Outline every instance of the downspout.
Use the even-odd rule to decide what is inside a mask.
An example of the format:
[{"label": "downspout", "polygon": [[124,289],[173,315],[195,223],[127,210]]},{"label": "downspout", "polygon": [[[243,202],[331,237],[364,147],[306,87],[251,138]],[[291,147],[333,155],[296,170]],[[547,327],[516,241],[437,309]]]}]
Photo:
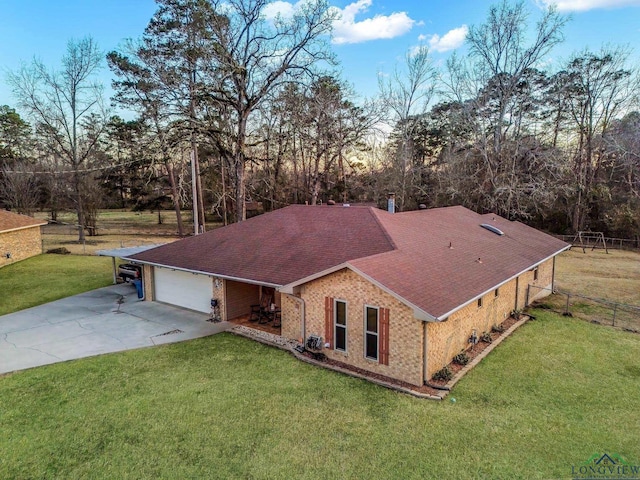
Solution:
[{"label": "downspout", "polygon": [[552,293],[555,293],[555,276],[556,260],[556,256],[554,256],[552,262],[552,278],[551,287]]},{"label": "downspout", "polygon": [[519,308],[518,304],[519,294],[519,278],[521,277],[516,277],[515,294],[515,306],[514,311],[517,311]]},{"label": "downspout", "polygon": [[427,322],[423,322],[423,378],[424,384],[427,384],[429,379],[428,380],[427,374],[428,370],[427,369],[427,351],[428,347],[427,336]]}]

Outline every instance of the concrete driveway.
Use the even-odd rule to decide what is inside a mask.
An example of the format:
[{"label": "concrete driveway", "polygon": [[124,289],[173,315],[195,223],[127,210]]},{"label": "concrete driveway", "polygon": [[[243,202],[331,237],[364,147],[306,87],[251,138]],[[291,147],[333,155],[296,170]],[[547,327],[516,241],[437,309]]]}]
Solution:
[{"label": "concrete driveway", "polygon": [[212,335],[233,326],[225,322],[216,324],[207,322],[208,315],[154,302],[145,302],[138,300],[135,288],[128,284],[121,284],[95,290],[0,317],[0,374],[63,361],[101,354],[186,340]]}]

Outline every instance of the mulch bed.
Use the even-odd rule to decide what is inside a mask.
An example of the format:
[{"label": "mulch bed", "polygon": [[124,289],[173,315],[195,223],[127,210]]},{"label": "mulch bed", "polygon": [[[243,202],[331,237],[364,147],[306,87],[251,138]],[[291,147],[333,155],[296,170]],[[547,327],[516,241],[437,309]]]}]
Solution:
[{"label": "mulch bed", "polygon": [[[436,396],[442,392],[443,388],[436,387],[444,387],[449,381],[442,381],[430,380],[430,385],[417,386],[362,369],[339,361],[334,360],[305,351],[303,355],[331,366],[334,366],[367,377],[417,392],[430,395]],[[466,352],[470,362],[489,346],[490,343],[479,341],[476,345],[472,345]],[[516,323],[518,319],[510,317],[500,324],[503,328],[503,332],[490,332],[492,343],[505,333],[508,329]],[[464,366],[451,362],[448,366],[454,377]]]},{"label": "mulch bed", "polygon": [[439,394],[439,390],[425,385],[423,386],[416,386],[412,384],[387,377],[383,375],[375,373],[337,361],[330,359],[324,358],[323,363],[345,369],[366,377],[372,378],[377,380],[421,393],[435,396]]},{"label": "mulch bed", "polygon": [[[503,332],[495,332],[489,331],[492,341],[491,343],[484,342],[480,339],[477,344],[473,345],[468,349],[465,352],[469,358],[469,363],[490,345],[506,332],[511,327],[519,320],[511,316],[500,324],[503,329]],[[457,373],[465,367],[464,365],[460,365],[452,361],[448,366],[454,377],[458,374]],[[432,379],[428,382],[432,385],[439,387],[444,387],[450,380],[438,380]]]}]

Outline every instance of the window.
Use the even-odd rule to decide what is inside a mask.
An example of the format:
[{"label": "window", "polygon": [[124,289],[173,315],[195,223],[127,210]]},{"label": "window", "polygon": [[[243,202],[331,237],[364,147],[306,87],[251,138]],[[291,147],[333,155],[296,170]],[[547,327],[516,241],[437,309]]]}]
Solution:
[{"label": "window", "polygon": [[335,336],[334,334],[335,342],[335,350],[346,351],[347,321],[347,305],[345,301],[335,300],[334,309],[334,322]]},{"label": "window", "polygon": [[478,298],[477,303],[478,308],[481,308],[483,304],[483,300],[482,297],[480,298]]},{"label": "window", "polygon": [[372,360],[378,360],[379,332],[379,309],[376,307],[365,306],[365,357]]},{"label": "window", "polygon": [[538,280],[538,267],[536,267],[535,269],[534,267],[533,274],[533,280],[536,281]]}]

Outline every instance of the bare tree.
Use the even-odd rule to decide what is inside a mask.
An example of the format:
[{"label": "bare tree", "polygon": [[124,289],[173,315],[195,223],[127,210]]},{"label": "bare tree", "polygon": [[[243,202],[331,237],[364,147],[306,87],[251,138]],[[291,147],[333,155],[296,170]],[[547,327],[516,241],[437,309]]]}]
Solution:
[{"label": "bare tree", "polygon": [[0,198],[6,205],[22,214],[31,215],[38,204],[38,179],[35,173],[35,168],[24,161],[18,161],[10,168],[5,166],[0,172]]},{"label": "bare tree", "polygon": [[[52,147],[65,166],[70,169],[72,177],[73,198],[77,215],[79,228],[79,241],[84,241],[85,211],[82,183],[86,170],[86,161],[92,153],[103,131],[107,116],[103,103],[102,87],[93,80],[104,59],[93,38],[87,37],[77,41],[68,41],[66,54],[62,57],[62,68],[57,71],[51,71],[40,61],[34,59],[31,64],[9,74],[8,79],[20,106],[33,120],[43,134],[50,138]],[[99,123],[89,135],[83,124],[83,120],[93,115]]]},{"label": "bare tree", "polygon": [[399,167],[400,171],[398,205],[400,211],[404,210],[407,202],[407,192],[411,171],[408,171],[413,154],[412,149],[412,140],[415,124],[412,120],[425,113],[436,89],[437,72],[434,67],[427,46],[421,46],[415,51],[411,51],[406,54],[404,70],[400,70],[397,66],[391,76],[385,79],[381,74],[379,78],[379,88],[383,103],[390,113],[390,121],[395,122],[400,134],[397,156],[399,157]]},{"label": "bare tree", "polygon": [[576,193],[575,206],[572,218],[573,231],[581,230],[585,225],[590,192],[596,181],[604,154],[603,138],[608,132],[614,118],[635,104],[638,98],[638,75],[626,66],[629,54],[626,49],[606,47],[596,54],[586,51],[581,52],[570,59],[566,68],[569,94],[568,103],[578,140],[574,166],[576,181]]},{"label": "bare tree", "polygon": [[325,0],[314,0],[299,2],[291,15],[280,15],[269,21],[265,16],[265,8],[270,4],[270,0],[211,0],[213,10],[220,13],[211,26],[213,46],[210,71],[214,75],[209,92],[210,99],[222,108],[229,108],[234,113],[233,156],[235,165],[236,215],[238,222],[246,218],[245,198],[246,185],[245,170],[247,158],[247,139],[251,116],[268,96],[288,83],[300,80],[310,75],[314,66],[320,62],[331,63],[333,58],[326,44],[331,29],[333,17]]},{"label": "bare tree", "polygon": [[537,23],[533,40],[529,45],[525,43],[528,16],[524,1],[520,1],[514,4],[504,0],[499,5],[495,5],[490,8],[487,22],[469,29],[467,41],[470,51],[469,55],[475,74],[480,76],[481,83],[484,87],[491,82],[495,91],[497,105],[495,117],[493,121],[493,149],[498,156],[504,137],[505,121],[509,104],[515,94],[521,79],[547,55],[553,47],[563,40],[562,30],[568,19],[558,14],[555,8],[549,8]]},{"label": "bare tree", "polygon": [[[535,188],[541,187],[523,179],[521,173],[528,157],[553,163],[553,155],[539,153],[540,143],[532,140],[537,120],[537,97],[541,97],[546,76],[536,69],[553,47],[563,40],[562,29],[568,19],[552,8],[546,10],[536,25],[532,41],[527,41],[528,12],[523,1],[515,3],[503,2],[490,8],[487,22],[470,28],[467,38],[469,53],[465,60],[455,57],[449,61],[445,83],[449,100],[464,107],[462,111],[474,133],[473,144],[465,151],[475,162],[475,189],[481,206],[511,218],[521,218],[527,215],[523,205],[527,203],[525,198]],[[542,170],[556,170],[554,165],[549,164]]]}]

